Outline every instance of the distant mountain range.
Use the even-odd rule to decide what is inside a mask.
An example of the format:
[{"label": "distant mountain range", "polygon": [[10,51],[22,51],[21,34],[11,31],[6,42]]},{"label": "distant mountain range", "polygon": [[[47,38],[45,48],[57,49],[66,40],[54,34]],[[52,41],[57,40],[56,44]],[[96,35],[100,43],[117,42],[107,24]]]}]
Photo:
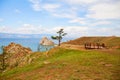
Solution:
[{"label": "distant mountain range", "polygon": [[48,37],[53,36],[50,34],[19,34],[7,33],[0,33],[0,38],[40,38],[45,36]]}]

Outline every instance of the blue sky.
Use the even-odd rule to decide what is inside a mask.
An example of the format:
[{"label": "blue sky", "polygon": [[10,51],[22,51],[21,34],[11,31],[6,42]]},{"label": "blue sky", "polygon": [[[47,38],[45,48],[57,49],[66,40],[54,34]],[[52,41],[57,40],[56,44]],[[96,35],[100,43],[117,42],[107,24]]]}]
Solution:
[{"label": "blue sky", "polygon": [[27,34],[53,34],[59,30],[60,28],[64,28],[65,32],[66,32],[69,34],[66,36],[71,37],[75,37],[75,38],[83,36],[111,36],[115,35],[116,36],[120,36],[120,0],[0,0],[0,33],[8,33]]}]

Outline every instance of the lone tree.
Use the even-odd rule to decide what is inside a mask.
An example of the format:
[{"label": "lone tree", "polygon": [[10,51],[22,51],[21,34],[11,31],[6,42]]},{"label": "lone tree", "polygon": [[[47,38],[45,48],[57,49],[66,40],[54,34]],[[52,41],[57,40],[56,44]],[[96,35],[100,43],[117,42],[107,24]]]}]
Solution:
[{"label": "lone tree", "polygon": [[60,46],[61,41],[63,37],[64,36],[68,34],[66,32],[65,34],[63,30],[65,29],[61,29],[57,32],[58,36],[51,36],[52,39],[58,40],[58,46]]}]

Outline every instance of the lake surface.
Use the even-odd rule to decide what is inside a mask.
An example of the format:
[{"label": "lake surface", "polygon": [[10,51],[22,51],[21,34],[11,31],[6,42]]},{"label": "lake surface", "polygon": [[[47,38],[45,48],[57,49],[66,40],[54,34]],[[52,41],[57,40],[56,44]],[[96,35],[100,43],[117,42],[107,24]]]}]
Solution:
[{"label": "lake surface", "polygon": [[[34,51],[38,51],[38,49],[39,43],[41,39],[37,38],[0,38],[0,54],[2,52],[1,48],[2,46],[6,46],[10,44],[12,42],[19,44],[23,45],[22,46],[31,48],[32,50],[32,51],[36,52]],[[46,46],[40,46],[39,50],[40,48],[40,51],[45,51],[46,50]],[[52,48],[52,46],[48,46],[48,49]]]}]

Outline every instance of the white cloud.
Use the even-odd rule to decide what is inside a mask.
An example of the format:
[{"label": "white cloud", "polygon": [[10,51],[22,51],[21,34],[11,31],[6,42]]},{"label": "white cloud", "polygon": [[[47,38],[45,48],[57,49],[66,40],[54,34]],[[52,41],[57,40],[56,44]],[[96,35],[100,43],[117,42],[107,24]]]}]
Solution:
[{"label": "white cloud", "polygon": [[0,32],[3,33],[12,33],[12,31],[15,31],[14,28],[11,28],[7,26],[0,26]]},{"label": "white cloud", "polygon": [[24,24],[20,26],[16,28],[16,27],[2,26],[0,26],[0,32],[3,33],[11,33],[24,34],[47,34],[50,33],[48,34],[53,34],[55,30],[56,31],[58,31],[54,28],[51,29],[47,28],[46,28],[40,25],[38,26],[30,24]]},{"label": "white cloud", "polygon": [[0,28],[0,32],[5,33],[15,33],[26,34],[30,34],[34,33],[34,32],[37,28],[35,30],[35,26],[29,24],[25,24],[20,27],[15,28],[6,26],[1,26]]},{"label": "white cloud", "polygon": [[68,13],[70,14],[66,13],[60,13],[62,14],[58,13],[53,13],[52,15],[56,17],[63,18],[71,18],[69,19],[76,17],[76,15],[72,14]]},{"label": "white cloud", "polygon": [[53,16],[58,18],[62,18],[65,19],[63,18],[70,19],[71,20],[72,18],[72,20],[76,18],[77,18],[77,12],[78,8],[77,7],[73,7],[65,8],[63,6],[58,9],[55,10],[57,11],[51,12],[52,17]]},{"label": "white cloud", "polygon": [[16,28],[14,28],[3,26],[0,27],[0,32],[3,33],[11,33],[26,34],[48,34],[57,35],[57,34],[56,32],[62,28],[64,29],[64,32],[69,33],[65,36],[68,38],[77,38],[81,36],[98,36],[98,35],[102,36],[106,35],[104,36],[108,35],[106,36],[110,35],[109,36],[113,35],[120,36],[119,30],[120,32],[120,28],[119,26],[113,27],[97,27],[81,26],[62,26],[60,27],[58,26],[50,28],[45,27],[41,26],[37,26],[29,24],[24,24],[20,27]]},{"label": "white cloud", "polygon": [[53,12],[54,11],[62,5],[58,4],[53,3],[55,4],[51,3],[42,3],[41,0],[28,0],[32,3],[32,7],[34,11],[38,11],[45,10],[49,12]]},{"label": "white cloud", "polygon": [[41,0],[29,0],[32,4],[32,6],[33,10],[37,11],[41,11],[41,2],[40,4]]},{"label": "white cloud", "polygon": [[[119,11],[120,7],[119,9],[120,1],[118,0],[61,0],[67,4],[71,4],[68,6],[73,7],[76,9],[73,12],[76,14],[66,13],[64,12],[61,14],[53,14],[58,17],[62,17],[63,16],[63,18],[69,18],[71,19],[67,22],[71,23],[75,23],[84,24],[88,25],[90,21],[91,23],[93,19],[94,20],[104,20],[102,21],[96,21],[92,24],[97,25],[101,25],[106,24],[104,25],[110,24],[110,21],[108,20],[113,19],[111,20],[116,19],[120,19],[120,9]],[[81,10],[85,11],[85,14],[81,13]],[[69,8],[69,10],[72,10],[72,8]],[[81,16],[82,14],[82,20],[81,18],[80,14]],[[66,14],[65,16],[63,15],[62,14]]]},{"label": "white cloud", "polygon": [[16,32],[22,34],[41,34],[42,32],[43,31],[44,31],[41,26],[40,24],[40,26],[36,26],[29,24],[23,24],[22,26],[16,29]]},{"label": "white cloud", "polygon": [[112,22],[107,20],[95,20],[97,21],[92,21],[87,24],[89,26],[96,27],[94,26],[104,25],[108,25],[112,24]]},{"label": "white cloud", "polygon": [[74,38],[73,34],[74,36],[74,34],[79,36],[79,34],[83,34],[87,32],[85,31],[89,28],[85,27],[79,26],[69,26],[57,27],[59,26],[55,27],[51,28],[51,29],[40,26],[36,26],[29,24],[23,24],[21,27],[15,28],[8,27],[4,26],[0,27],[0,32],[8,33],[12,33],[27,34],[44,34],[48,33],[51,34],[55,34],[59,29],[63,28],[65,31],[66,32],[73,36]]},{"label": "white cloud", "polygon": [[56,11],[56,9],[60,8],[61,5],[59,4],[50,4],[46,3],[48,4],[44,4],[42,8],[50,12],[52,12]]},{"label": "white cloud", "polygon": [[43,4],[42,9],[48,11],[52,16],[60,18],[72,18],[76,17],[76,12],[77,8],[76,7],[66,8],[60,4],[56,3],[45,3],[47,4]]},{"label": "white cloud", "polygon": [[[86,35],[87,33],[88,27],[82,26],[60,26],[62,27],[56,26],[58,27],[54,27],[50,29],[47,29],[46,27],[46,33],[52,34],[56,35],[58,34],[56,32],[61,29],[64,29],[64,32],[67,33],[66,38],[74,38]],[[56,33],[56,34],[55,34],[55,33]]]},{"label": "white cloud", "polygon": [[[120,19],[120,12],[119,8],[120,2],[116,0],[115,1],[113,0],[62,0],[63,3],[66,3],[64,4],[58,3],[62,1],[60,1],[53,3],[44,2],[44,3],[40,0],[29,0],[32,4],[33,9],[36,11],[46,11],[52,15],[53,17],[62,18],[67,18],[69,23],[74,24],[79,23],[77,24],[87,25],[91,23],[89,22],[93,22],[89,20],[91,19],[92,21],[93,19],[96,20],[104,20],[102,21],[96,21],[92,23],[92,26],[108,24],[110,24],[109,19]],[[82,12],[83,10],[83,14]]]},{"label": "white cloud", "polygon": [[17,13],[21,13],[21,12],[19,9],[15,9],[16,14]]},{"label": "white cloud", "polygon": [[[95,32],[97,36],[98,33],[99,35],[103,34],[101,35],[111,36],[115,35],[116,36],[120,36],[119,30],[120,32],[120,27],[116,26],[116,28],[112,27],[108,28],[109,27],[105,27],[98,29],[100,28],[92,29],[97,32]],[[93,35],[95,34],[90,33]]]},{"label": "white cloud", "polygon": [[79,18],[74,18],[69,21],[69,23],[75,23],[86,24],[86,20],[83,18],[81,18],[77,17]]},{"label": "white cloud", "polygon": [[63,0],[66,1],[68,3],[73,5],[73,4],[77,5],[75,4],[87,4],[94,3],[98,0]]},{"label": "white cloud", "polygon": [[2,20],[4,19],[0,18],[0,22],[4,21]]},{"label": "white cloud", "polygon": [[109,3],[104,3],[96,4],[90,7],[89,10],[87,17],[91,18],[100,19],[120,19],[120,9],[119,11],[120,7],[119,9],[120,5],[119,7],[120,3],[120,2],[118,3],[113,3],[115,4]]},{"label": "white cloud", "polygon": [[86,35],[88,30],[88,27],[82,26],[66,26],[68,27],[64,27],[65,31],[68,33],[67,37],[75,38],[78,37]]}]

